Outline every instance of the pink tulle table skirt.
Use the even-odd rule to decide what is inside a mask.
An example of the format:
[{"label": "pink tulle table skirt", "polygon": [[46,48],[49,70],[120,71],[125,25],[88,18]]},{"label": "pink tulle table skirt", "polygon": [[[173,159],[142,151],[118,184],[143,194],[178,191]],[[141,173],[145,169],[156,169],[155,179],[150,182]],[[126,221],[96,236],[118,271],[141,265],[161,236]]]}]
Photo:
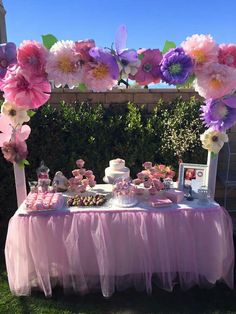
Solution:
[{"label": "pink tulle table skirt", "polygon": [[196,285],[202,287],[211,286],[219,280],[224,281],[229,287],[233,288],[234,251],[231,219],[226,211],[220,207],[215,208],[166,210],[167,209],[146,211],[139,210],[109,211],[56,212],[45,215],[14,215],[10,220],[5,250],[8,278],[11,292],[16,295],[30,295],[32,288],[42,289],[46,296],[51,296],[53,287],[57,284],[62,285],[65,292],[73,292],[85,293],[100,289],[105,297],[112,296],[115,290],[121,290],[131,287],[151,293],[153,283],[164,289],[171,291],[177,282],[184,290]]}]

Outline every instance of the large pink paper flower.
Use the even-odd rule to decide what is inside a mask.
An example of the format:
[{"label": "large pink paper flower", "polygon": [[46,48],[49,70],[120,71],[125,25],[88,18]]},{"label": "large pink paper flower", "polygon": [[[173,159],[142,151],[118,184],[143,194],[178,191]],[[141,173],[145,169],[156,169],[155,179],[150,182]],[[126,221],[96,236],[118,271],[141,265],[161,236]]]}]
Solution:
[{"label": "large pink paper flower", "polygon": [[236,68],[236,45],[234,44],[223,44],[219,46],[219,53],[218,60],[219,58],[219,63],[227,65],[231,67],[232,67]]},{"label": "large pink paper flower", "polygon": [[137,73],[134,75],[129,75],[129,78],[136,81],[138,84],[142,85],[146,85],[150,83],[159,83],[161,79],[160,74],[161,76],[160,67],[160,63],[162,59],[162,55],[159,49],[139,49],[138,52],[139,55],[142,55],[141,64],[138,69]]},{"label": "large pink paper flower", "polygon": [[17,55],[18,63],[22,69],[32,74],[41,75],[45,74],[45,68],[46,60],[48,53],[47,49],[42,45],[38,42],[29,40],[24,40],[18,49]]},{"label": "large pink paper flower", "polygon": [[31,75],[18,67],[13,71],[9,71],[4,79],[1,83],[1,88],[4,93],[4,97],[8,102],[13,103],[17,106],[22,108],[29,109],[33,109],[37,108],[41,106],[48,101],[49,97],[50,97],[51,87],[48,81],[42,76],[38,76],[31,74]]},{"label": "large pink paper flower", "polygon": [[218,60],[218,54],[219,48],[217,44],[210,35],[201,35],[195,34],[190,37],[186,37],[188,38],[181,44],[182,47],[189,56],[194,60],[195,70],[198,70],[203,65],[206,63],[211,62],[217,62]]},{"label": "large pink paper flower", "polygon": [[51,47],[48,59],[46,65],[46,71],[48,74],[48,79],[54,81],[56,87],[68,85],[71,89],[72,88],[82,82],[82,68],[80,64],[80,57],[76,50],[76,44],[72,41],[58,41]]},{"label": "large pink paper flower", "polygon": [[217,63],[208,63],[203,66],[201,72],[199,71],[196,79],[194,83],[195,90],[203,97],[207,99],[211,98],[215,99],[231,93],[236,89],[236,70],[228,66]]}]

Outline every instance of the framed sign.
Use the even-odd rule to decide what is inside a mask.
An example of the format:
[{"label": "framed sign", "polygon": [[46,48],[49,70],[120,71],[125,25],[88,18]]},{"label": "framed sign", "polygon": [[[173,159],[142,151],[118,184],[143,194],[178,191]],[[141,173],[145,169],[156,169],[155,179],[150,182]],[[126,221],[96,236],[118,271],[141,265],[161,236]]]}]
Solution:
[{"label": "framed sign", "polygon": [[183,189],[188,188],[191,186],[193,192],[197,193],[199,188],[200,188],[207,185],[207,172],[208,166],[205,164],[198,164],[184,163],[180,163],[179,168],[179,173],[178,188],[181,190],[185,190]]}]

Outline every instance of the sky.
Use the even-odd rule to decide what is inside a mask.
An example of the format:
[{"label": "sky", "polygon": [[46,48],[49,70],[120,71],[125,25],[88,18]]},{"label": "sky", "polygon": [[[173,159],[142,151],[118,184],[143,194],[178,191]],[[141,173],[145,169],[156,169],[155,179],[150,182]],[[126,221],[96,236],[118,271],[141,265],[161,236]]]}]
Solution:
[{"label": "sky", "polygon": [[84,1],[66,0],[2,0],[7,12],[6,16],[7,32],[8,41],[15,42],[18,46],[24,39],[33,39],[41,42],[41,34],[52,34],[60,40],[64,39],[79,40],[93,38],[98,46],[103,47],[110,47],[114,39],[117,28],[122,24],[126,25],[128,33],[127,47],[136,49],[139,48],[163,48],[165,40],[173,41],[178,45],[189,36],[193,34],[211,34],[218,43],[236,43],[236,0],[191,0],[187,1],[175,0],[162,1],[156,0],[141,0],[131,1],[119,0],[115,1],[103,0],[98,1],[90,0]]}]

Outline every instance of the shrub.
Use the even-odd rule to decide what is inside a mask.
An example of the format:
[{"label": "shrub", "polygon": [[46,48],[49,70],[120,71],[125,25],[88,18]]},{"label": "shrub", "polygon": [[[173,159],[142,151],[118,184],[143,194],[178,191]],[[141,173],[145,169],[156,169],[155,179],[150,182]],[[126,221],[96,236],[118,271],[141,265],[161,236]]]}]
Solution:
[{"label": "shrub", "polygon": [[[57,170],[62,170],[66,176],[71,176],[71,171],[75,166],[75,161],[80,158],[85,159],[87,169],[93,169],[98,183],[102,183],[102,179],[104,175],[104,170],[108,165],[109,160],[120,157],[126,160],[126,165],[130,167],[132,176],[142,169],[143,161],[149,161],[171,165],[177,170],[179,158],[187,162],[199,162],[204,163],[206,159],[206,152],[200,147],[199,134],[204,131],[199,115],[200,103],[193,98],[186,102],[179,98],[169,104],[159,101],[152,113],[148,113],[144,106],[139,107],[131,103],[123,105],[114,105],[106,108],[102,105],[92,105],[85,103],[79,103],[71,104],[61,103],[57,107],[48,105],[41,107],[31,119],[30,124],[32,131],[28,142],[29,154],[28,159],[31,165],[26,168],[26,177],[28,181],[37,179],[35,170],[43,159],[50,170],[51,179]],[[2,172],[2,176],[0,188],[0,196],[1,212],[4,217],[12,214],[16,207],[13,170],[11,164],[8,164],[0,155],[0,161]]]}]

